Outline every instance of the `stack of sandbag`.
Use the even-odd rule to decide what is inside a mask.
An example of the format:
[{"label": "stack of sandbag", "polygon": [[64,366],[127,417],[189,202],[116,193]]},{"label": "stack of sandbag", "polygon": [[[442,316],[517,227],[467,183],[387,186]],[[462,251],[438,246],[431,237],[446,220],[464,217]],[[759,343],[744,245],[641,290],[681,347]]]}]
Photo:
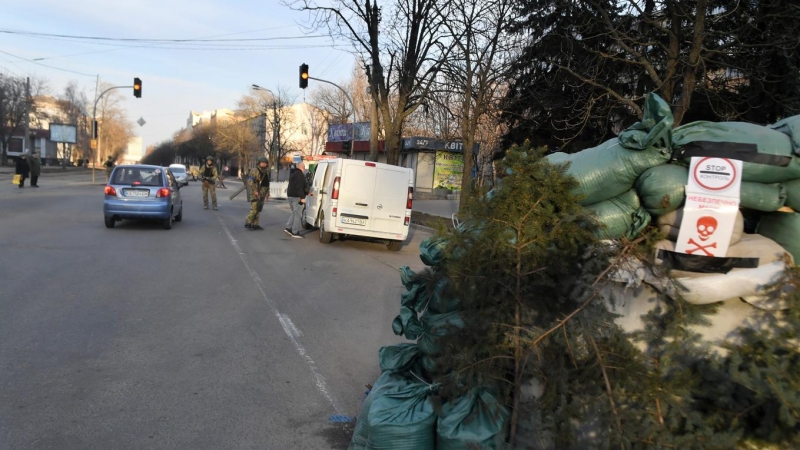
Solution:
[{"label": "stack of sandbag", "polygon": [[643,119],[621,133],[618,138],[610,140],[596,147],[583,150],[574,154],[556,153],[548,155],[545,159],[554,164],[569,163],[567,173],[575,178],[578,183],[575,193],[581,196],[581,205],[592,211],[603,228],[598,232],[598,236],[605,239],[632,238],[648,225],[651,219],[632,190],[635,181],[647,169],[667,163],[671,156],[670,132],[674,120],[668,105],[658,95],[650,94],[646,101]]}]

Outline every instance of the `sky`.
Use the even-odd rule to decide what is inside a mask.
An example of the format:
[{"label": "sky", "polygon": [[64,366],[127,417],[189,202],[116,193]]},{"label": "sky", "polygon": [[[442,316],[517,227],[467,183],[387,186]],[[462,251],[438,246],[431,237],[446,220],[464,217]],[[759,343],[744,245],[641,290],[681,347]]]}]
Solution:
[{"label": "sky", "polygon": [[[60,96],[70,81],[75,81],[92,101],[95,97],[96,79],[118,86],[132,86],[134,76],[142,79],[142,98],[134,98],[132,88],[118,90],[124,99],[122,105],[146,147],[168,140],[185,125],[190,113],[224,108],[235,109],[238,99],[251,92],[250,85],[257,84],[273,91],[286,90],[297,104],[308,97],[315,81],[304,91],[298,87],[299,65],[306,62],[311,76],[339,83],[347,80],[356,61],[347,42],[332,43],[325,30],[310,31],[302,25],[308,23],[308,13],[294,11],[275,0],[143,0],[131,1],[109,0],[26,0],[5,5],[0,16],[0,74],[45,79],[49,95]],[[266,40],[189,43],[168,43],[68,38],[30,34],[135,39],[273,39]],[[147,122],[143,127],[135,123],[141,117]]]}]

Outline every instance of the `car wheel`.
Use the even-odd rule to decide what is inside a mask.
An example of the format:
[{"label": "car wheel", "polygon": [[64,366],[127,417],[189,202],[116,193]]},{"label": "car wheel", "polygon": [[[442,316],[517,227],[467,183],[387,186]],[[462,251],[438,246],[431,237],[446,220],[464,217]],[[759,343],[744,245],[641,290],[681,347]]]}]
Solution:
[{"label": "car wheel", "polygon": [[174,220],[175,222],[179,222],[182,221],[182,216],[183,212],[182,207],[182,203],[181,206],[180,213],[176,216],[175,216]]},{"label": "car wheel", "polygon": [[319,241],[324,244],[329,244],[332,240],[332,233],[325,231],[324,224],[324,214],[321,213],[320,217],[319,236]]},{"label": "car wheel", "polygon": [[168,217],[169,218],[163,219],[163,220],[162,224],[164,229],[169,230],[172,228],[172,224],[173,218],[171,212],[170,213]]},{"label": "car wheel", "polygon": [[391,251],[399,251],[402,247],[404,242],[400,241],[389,241],[387,245],[388,250]]},{"label": "car wheel", "polygon": [[111,217],[104,217],[105,225],[108,228],[114,228],[115,224],[115,220],[114,220],[113,216]]}]

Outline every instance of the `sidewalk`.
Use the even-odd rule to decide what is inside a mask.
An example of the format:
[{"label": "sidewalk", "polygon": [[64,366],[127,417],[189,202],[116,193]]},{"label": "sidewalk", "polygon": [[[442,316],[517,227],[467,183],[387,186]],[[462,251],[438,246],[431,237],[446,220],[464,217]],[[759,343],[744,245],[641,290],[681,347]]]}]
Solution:
[{"label": "sidewalk", "polygon": [[453,213],[457,214],[459,210],[459,200],[415,200],[413,202],[413,210],[423,213],[436,216],[451,218]]}]

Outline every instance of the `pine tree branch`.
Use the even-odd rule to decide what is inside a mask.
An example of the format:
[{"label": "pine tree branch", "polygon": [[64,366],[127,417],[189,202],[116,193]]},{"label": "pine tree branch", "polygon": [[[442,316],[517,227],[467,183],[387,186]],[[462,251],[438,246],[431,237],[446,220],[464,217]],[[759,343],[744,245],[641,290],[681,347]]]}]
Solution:
[{"label": "pine tree branch", "polygon": [[[607,369],[603,361],[602,355],[594,337],[590,331],[586,329],[586,325],[582,323],[585,333],[585,335],[594,350],[600,368],[603,375],[606,391],[611,409],[615,417],[615,421],[617,426],[618,432],[623,436],[623,432],[621,424],[621,420],[615,404],[613,391]],[[624,444],[620,447],[624,449]]]}]

